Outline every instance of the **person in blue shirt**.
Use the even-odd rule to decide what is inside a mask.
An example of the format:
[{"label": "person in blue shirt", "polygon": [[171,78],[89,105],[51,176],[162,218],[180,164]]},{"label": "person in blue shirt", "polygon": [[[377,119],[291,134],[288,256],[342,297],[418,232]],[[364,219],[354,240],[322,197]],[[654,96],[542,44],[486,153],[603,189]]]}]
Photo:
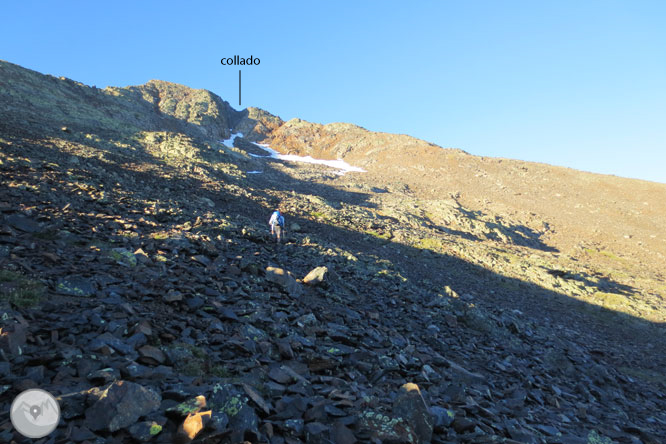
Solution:
[{"label": "person in blue shirt", "polygon": [[281,242],[282,232],[284,229],[284,218],[278,208],[272,214],[269,220],[269,224],[271,228],[271,235],[276,236],[278,244]]}]

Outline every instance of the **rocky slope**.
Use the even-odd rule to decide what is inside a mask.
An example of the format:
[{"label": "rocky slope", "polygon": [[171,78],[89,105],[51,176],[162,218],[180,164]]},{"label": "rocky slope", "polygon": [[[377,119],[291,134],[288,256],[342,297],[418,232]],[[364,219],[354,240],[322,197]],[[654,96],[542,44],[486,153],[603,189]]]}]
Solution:
[{"label": "rocky slope", "polygon": [[[372,133],[349,124],[318,125],[296,120],[285,122],[257,108],[238,112],[214,94],[156,80],[139,87],[97,89],[0,62],[0,284],[1,295],[0,372],[1,441],[28,442],[14,431],[7,416],[11,400],[22,390],[39,386],[59,397],[63,420],[48,442],[194,442],[349,443],[359,442],[656,443],[665,441],[663,257],[665,186],[507,160],[483,159],[404,136]],[[281,151],[344,159],[369,171],[341,176],[329,168],[254,157],[260,140]],[[287,243],[278,246],[270,239],[265,222],[276,204],[285,210],[288,220]],[[246,135],[230,148],[218,142],[239,131]]]}]

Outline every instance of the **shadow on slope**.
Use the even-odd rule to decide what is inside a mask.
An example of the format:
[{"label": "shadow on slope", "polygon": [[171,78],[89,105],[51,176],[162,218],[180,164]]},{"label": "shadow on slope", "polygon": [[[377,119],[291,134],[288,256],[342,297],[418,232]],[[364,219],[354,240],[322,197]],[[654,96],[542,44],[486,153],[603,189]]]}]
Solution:
[{"label": "shadow on slope", "polygon": [[[560,252],[557,249],[543,242],[542,238],[542,234],[531,228],[524,225],[509,223],[502,223],[501,219],[496,217],[497,222],[488,220],[489,216],[480,211],[467,210],[460,205],[457,209],[467,218],[473,221],[477,221],[485,226],[488,233],[485,237],[489,239],[505,241],[518,246],[522,246],[547,252]],[[482,238],[470,239],[483,242]]]},{"label": "shadow on slope", "polygon": [[638,294],[638,289],[632,286],[619,283],[608,277],[599,275],[594,277],[587,273],[581,272],[576,273],[568,271],[548,269],[544,267],[541,267],[547,270],[547,272],[553,276],[561,278],[565,280],[573,280],[582,284],[587,287],[593,288],[600,292],[604,292],[627,296]]},{"label": "shadow on slope", "polygon": [[[69,214],[80,221],[87,216],[92,226],[114,224],[124,227],[121,231],[138,230],[146,235],[166,236],[163,224],[170,220],[176,232],[184,227],[196,228],[196,219],[207,214],[224,215],[230,220],[241,218],[245,224],[264,234],[267,230],[265,222],[278,199],[294,198],[297,202],[300,195],[316,196],[324,202],[339,202],[351,205],[366,205],[368,194],[337,189],[323,184],[314,184],[296,179],[265,163],[266,173],[246,180],[206,168],[173,168],[146,152],[140,156],[141,162],[128,165],[127,157],[98,159],[93,157],[78,161],[68,169],[66,181],[51,184],[60,186],[58,192],[63,198],[74,193],[88,195],[81,203],[82,207],[96,206],[99,216],[91,216],[91,211],[76,212],[76,205],[68,205]],[[302,234],[293,234],[296,242],[307,236],[315,237],[359,256],[367,255],[376,264],[390,264],[397,274],[406,278],[409,286],[424,297],[431,297],[447,285],[462,293],[472,293],[476,302],[490,309],[500,305],[506,310],[518,310],[540,315],[545,311],[555,313],[565,319],[578,318],[580,327],[594,325],[591,333],[612,343],[620,337],[641,342],[645,336],[643,328],[654,326],[651,322],[614,312],[520,280],[496,274],[490,270],[449,255],[420,249],[330,224],[309,214],[288,214],[289,221],[297,222],[302,228]],[[606,277],[593,277],[549,269],[551,275],[577,281],[601,291],[622,297],[635,294],[636,290]],[[116,204],[125,209],[130,201],[134,207],[129,214],[108,217]],[[292,271],[302,276],[318,263],[296,263]],[[98,179],[105,186],[86,190],[81,183]],[[109,229],[110,241],[123,242],[127,234],[111,234],[115,230]],[[108,193],[104,201],[89,196],[103,188]],[[41,146],[33,145],[32,152],[38,157]],[[31,150],[23,150],[22,155],[29,156]],[[373,276],[368,281],[377,282],[377,277]],[[215,205],[209,207],[202,198]],[[62,158],[62,164],[72,159]],[[227,190],[224,185],[235,185]]]}]

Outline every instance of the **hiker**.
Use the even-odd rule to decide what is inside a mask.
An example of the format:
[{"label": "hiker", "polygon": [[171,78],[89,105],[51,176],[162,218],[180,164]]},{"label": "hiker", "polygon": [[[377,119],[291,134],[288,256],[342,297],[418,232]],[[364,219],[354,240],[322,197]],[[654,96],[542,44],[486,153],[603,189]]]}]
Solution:
[{"label": "hiker", "polygon": [[269,225],[271,226],[271,235],[277,237],[277,242],[280,243],[281,239],[282,232],[284,228],[284,218],[280,211],[276,209],[272,214],[269,221]]}]

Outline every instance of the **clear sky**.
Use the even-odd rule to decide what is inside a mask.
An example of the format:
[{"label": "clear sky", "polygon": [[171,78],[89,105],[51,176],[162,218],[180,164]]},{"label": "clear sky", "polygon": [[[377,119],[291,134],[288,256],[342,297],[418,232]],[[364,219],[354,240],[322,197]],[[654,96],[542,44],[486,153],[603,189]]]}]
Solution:
[{"label": "clear sky", "polygon": [[[319,123],[350,122],[375,131],[410,134],[445,147],[459,148],[476,155],[514,158],[666,183],[666,2],[633,0],[481,1],[287,1],[116,1],[112,2],[23,0],[3,3],[0,31],[0,58],[45,73],[67,77],[98,87],[142,84],[151,79],[162,79],[213,91],[237,109],[256,105],[286,120],[296,117]],[[238,107],[238,68],[220,65],[221,57],[260,57],[260,66],[242,67],[242,106]]]}]

